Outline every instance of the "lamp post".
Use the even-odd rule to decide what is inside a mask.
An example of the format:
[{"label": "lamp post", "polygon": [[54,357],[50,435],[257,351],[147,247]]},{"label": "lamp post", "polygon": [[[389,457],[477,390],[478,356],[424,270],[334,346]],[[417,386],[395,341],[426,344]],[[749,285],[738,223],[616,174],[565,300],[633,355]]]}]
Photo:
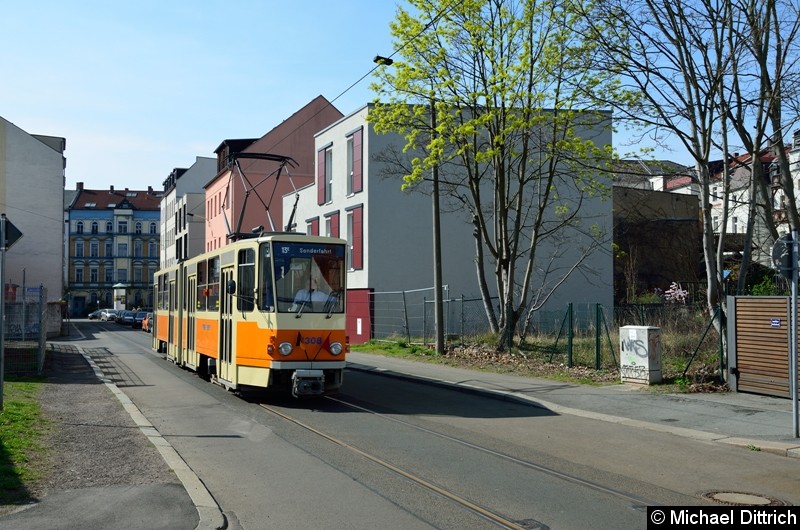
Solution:
[{"label": "lamp post", "polygon": [[[439,180],[438,163],[433,163],[432,168],[432,231],[433,253],[434,299],[435,341],[435,351],[440,354],[444,352],[444,342],[442,286],[441,226],[440,221]],[[435,99],[431,94],[430,101],[430,116],[431,138],[432,140],[437,126],[436,116]],[[377,55],[372,61],[379,65],[391,66],[394,61],[390,58]]]}]

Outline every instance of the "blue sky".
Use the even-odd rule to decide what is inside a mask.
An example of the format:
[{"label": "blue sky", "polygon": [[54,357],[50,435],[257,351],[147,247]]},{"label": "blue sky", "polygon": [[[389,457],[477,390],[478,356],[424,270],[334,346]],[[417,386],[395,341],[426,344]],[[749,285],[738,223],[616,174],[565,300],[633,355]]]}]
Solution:
[{"label": "blue sky", "polygon": [[165,178],[175,167],[189,167],[197,156],[214,157],[214,149],[226,138],[259,138],[318,95],[323,95],[346,115],[373,99],[369,77],[349,88],[373,68],[373,56],[392,54],[388,24],[394,18],[395,2],[380,0],[293,0],[289,2],[268,0],[182,1],[175,0],[120,2],[44,0],[12,3],[0,18],[0,66],[0,116],[29,133],[67,138],[66,188],[74,189],[77,181],[89,188],[161,188]]},{"label": "blue sky", "polygon": [[[324,96],[346,115],[375,98],[369,87],[374,55],[391,55],[393,51],[389,28],[397,4],[390,0],[293,0],[288,2],[271,0],[137,0],[133,2],[31,0],[8,5],[0,19],[0,116],[29,133],[67,138],[66,187],[73,190],[79,181],[89,188],[160,188],[173,168],[191,166],[197,156],[211,157],[224,139],[261,137],[318,95]],[[681,161],[674,153],[664,157]]]}]

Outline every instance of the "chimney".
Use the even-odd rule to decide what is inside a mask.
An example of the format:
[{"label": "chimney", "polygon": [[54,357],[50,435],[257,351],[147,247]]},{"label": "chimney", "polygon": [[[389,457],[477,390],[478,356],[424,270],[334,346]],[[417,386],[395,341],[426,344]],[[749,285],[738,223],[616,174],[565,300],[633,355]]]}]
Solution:
[{"label": "chimney", "polygon": [[112,184],[110,187],[110,191],[109,189],[110,192],[114,192],[114,187]]},{"label": "chimney", "polygon": [[81,191],[83,191],[84,187],[84,183],[82,182],[77,182],[76,185],[76,190],[80,192]]},{"label": "chimney", "polygon": [[148,194],[152,194],[153,193],[153,189],[152,186],[148,186]]}]

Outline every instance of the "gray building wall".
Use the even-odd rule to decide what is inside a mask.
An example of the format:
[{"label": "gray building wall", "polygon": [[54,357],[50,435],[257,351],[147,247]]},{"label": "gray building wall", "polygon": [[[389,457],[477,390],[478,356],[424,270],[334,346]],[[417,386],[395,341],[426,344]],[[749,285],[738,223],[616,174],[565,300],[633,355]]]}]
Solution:
[{"label": "gray building wall", "polygon": [[198,208],[194,200],[190,201],[192,205],[183,212],[192,214],[191,219],[186,219],[186,226],[181,222],[180,228],[176,223],[177,216],[180,212],[177,202],[187,193],[199,193],[204,194],[204,186],[214,178],[217,172],[217,158],[198,156],[190,168],[174,170],[172,175],[178,175],[173,179],[169,178],[165,181],[163,198],[160,206],[161,232],[160,267],[164,268],[177,264],[177,249],[176,241],[179,236],[185,240],[190,242],[190,252],[202,253],[202,248],[198,251],[191,243],[199,237],[204,240],[204,224],[197,222],[205,219],[202,205]]},{"label": "gray building wall", "polygon": [[46,288],[49,302],[62,298],[62,275],[55,271],[64,271],[63,249],[64,245],[64,176],[66,139],[57,137],[31,135],[7,120],[0,118],[0,210],[24,235],[6,253],[6,284],[17,285],[17,295],[22,295],[23,268],[25,272],[25,286],[32,289],[41,285]]},{"label": "gray building wall", "polygon": [[[429,182],[422,183],[416,191],[401,191],[401,176],[388,177],[378,156],[391,146],[402,148],[404,141],[399,135],[377,135],[366,121],[370,105],[366,105],[318,134],[316,138],[317,150],[329,144],[332,150],[333,178],[332,201],[318,206],[316,184],[299,190],[297,230],[302,232],[308,220],[318,218],[320,222],[320,233],[324,234],[324,217],[337,210],[340,214],[340,237],[347,239],[346,210],[364,204],[364,270],[348,271],[348,289],[371,289],[378,292],[431,288],[433,284],[432,207]],[[613,307],[613,263],[611,251],[612,223],[612,199],[587,199],[580,205],[581,229],[567,231],[567,241],[552,241],[541,246],[538,252],[542,264],[554,271],[547,283],[552,287],[559,271],[564,274],[578,259],[583,249],[599,242],[590,234],[593,225],[605,234],[599,246],[583,263],[583,270],[572,275],[544,305],[544,309],[562,309],[570,302],[578,304],[601,304],[608,308]],[[479,297],[475,260],[475,242],[469,215],[441,196],[442,283],[447,286],[449,297]],[[360,127],[364,127],[363,162],[364,192],[346,195],[347,136]],[[485,266],[490,289],[495,290],[494,263],[487,262]],[[284,197],[284,224],[288,218],[294,198],[293,194]],[[611,143],[611,131],[598,133],[595,141],[600,145]],[[431,290],[427,299],[434,297]]]}]

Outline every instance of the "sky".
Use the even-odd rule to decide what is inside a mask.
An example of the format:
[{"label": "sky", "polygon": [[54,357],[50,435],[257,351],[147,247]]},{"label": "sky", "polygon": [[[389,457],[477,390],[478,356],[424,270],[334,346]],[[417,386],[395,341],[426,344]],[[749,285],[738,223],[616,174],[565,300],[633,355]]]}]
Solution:
[{"label": "sky", "polygon": [[66,189],[74,189],[79,181],[87,188],[163,189],[163,182],[174,168],[190,168],[197,156],[215,157],[214,150],[226,139],[259,138],[321,94],[346,116],[375,98],[369,87],[374,55],[392,55],[389,22],[394,18],[395,2],[384,0],[296,0],[288,1],[260,0],[137,0],[133,2],[38,0],[7,5],[0,20],[0,115],[27,133],[66,138]]},{"label": "sky", "polygon": [[131,2],[36,0],[7,5],[0,20],[0,115],[27,133],[66,138],[66,189],[74,189],[79,181],[88,189],[145,189],[150,186],[159,191],[174,168],[190,168],[198,156],[215,157],[214,151],[225,139],[260,138],[320,94],[346,116],[375,98],[369,88],[374,55],[391,56],[394,50],[388,24],[394,19],[396,2],[389,0],[292,0],[288,2],[273,0],[138,0]]}]

